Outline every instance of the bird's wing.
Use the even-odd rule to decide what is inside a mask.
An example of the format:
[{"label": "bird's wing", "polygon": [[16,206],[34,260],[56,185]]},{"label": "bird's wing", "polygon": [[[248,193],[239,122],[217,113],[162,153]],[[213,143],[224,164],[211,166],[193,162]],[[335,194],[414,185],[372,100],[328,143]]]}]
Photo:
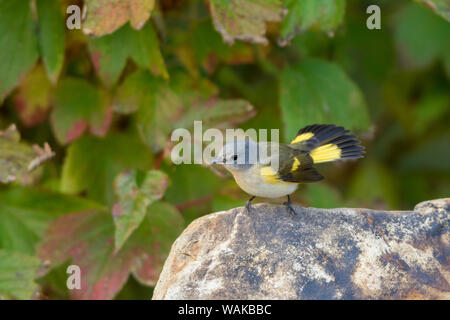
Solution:
[{"label": "bird's wing", "polygon": [[[260,174],[264,177],[264,181],[271,183],[276,183],[280,181],[298,183],[319,181],[323,179],[323,177],[316,169],[312,167],[313,161],[311,157],[307,152],[299,150],[283,144],[278,144],[278,152],[271,154],[269,158],[272,162],[270,163],[262,161],[260,164]],[[278,166],[274,166],[274,158],[278,156]]]}]

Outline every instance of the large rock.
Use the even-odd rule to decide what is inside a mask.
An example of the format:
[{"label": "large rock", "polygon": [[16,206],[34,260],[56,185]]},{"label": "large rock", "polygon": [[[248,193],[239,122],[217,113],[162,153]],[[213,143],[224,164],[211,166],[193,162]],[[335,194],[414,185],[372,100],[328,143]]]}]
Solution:
[{"label": "large rock", "polygon": [[450,249],[449,220],[450,198],[419,203],[414,211],[388,212],[363,209],[321,209],[296,207],[297,216],[293,217],[283,207],[264,204],[255,206],[250,215],[242,208],[210,214],[193,221],[173,245],[155,289],[153,299],[450,299]]}]

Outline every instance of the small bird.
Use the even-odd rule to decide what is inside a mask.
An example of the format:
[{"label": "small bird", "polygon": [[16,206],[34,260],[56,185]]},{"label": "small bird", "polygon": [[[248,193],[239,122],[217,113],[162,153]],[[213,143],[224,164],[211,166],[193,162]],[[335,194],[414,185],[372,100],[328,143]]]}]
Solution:
[{"label": "small bird", "polygon": [[[255,197],[276,198],[287,196],[287,200],[284,204],[292,215],[297,214],[291,204],[290,196],[297,188],[300,183],[307,183],[319,181],[325,179],[313,166],[314,164],[347,159],[355,159],[362,158],[365,152],[356,136],[351,134],[342,127],[323,124],[314,124],[301,129],[290,144],[285,144],[273,142],[256,142],[248,138],[235,140],[226,144],[212,162],[222,165],[230,172],[241,189],[253,196],[246,202],[246,208],[249,213],[252,209],[251,202]],[[267,150],[266,155],[260,156],[260,148]],[[274,153],[269,150],[276,150]],[[253,153],[258,153],[255,157]]]}]

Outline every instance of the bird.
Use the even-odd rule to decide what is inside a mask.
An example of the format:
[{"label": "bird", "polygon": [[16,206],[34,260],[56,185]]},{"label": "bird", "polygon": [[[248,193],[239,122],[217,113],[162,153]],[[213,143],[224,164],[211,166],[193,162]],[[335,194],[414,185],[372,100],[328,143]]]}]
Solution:
[{"label": "bird", "polygon": [[[278,198],[287,196],[287,201],[283,203],[286,207],[288,212],[295,216],[296,212],[291,203],[290,195],[297,190],[299,184],[317,182],[325,179],[314,166],[314,164],[343,160],[364,158],[365,150],[358,138],[343,127],[330,124],[313,124],[300,129],[294,139],[288,144],[273,142],[257,142],[246,137],[234,140],[225,144],[216,157],[212,160],[211,164],[223,165],[233,176],[239,187],[251,196],[245,206],[249,214],[252,209],[251,203],[256,197],[271,198]],[[265,154],[260,150],[266,150]]]}]

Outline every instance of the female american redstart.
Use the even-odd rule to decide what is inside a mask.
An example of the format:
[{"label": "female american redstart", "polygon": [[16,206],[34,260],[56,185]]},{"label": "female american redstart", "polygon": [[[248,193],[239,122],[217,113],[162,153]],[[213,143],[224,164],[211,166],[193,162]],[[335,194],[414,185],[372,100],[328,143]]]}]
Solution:
[{"label": "female american redstart", "polygon": [[252,196],[247,202],[246,206],[247,210],[251,211],[251,202],[255,197],[276,198],[284,196],[288,196],[288,201],[283,204],[287,206],[289,212],[295,215],[289,196],[297,189],[299,183],[307,183],[320,181],[325,178],[313,167],[313,164],[348,159],[357,159],[363,157],[364,149],[355,135],[351,135],[348,130],[334,125],[314,124],[300,130],[294,140],[289,144],[284,144],[273,142],[256,142],[247,138],[227,143],[212,162],[222,165],[231,172],[240,188]]}]

